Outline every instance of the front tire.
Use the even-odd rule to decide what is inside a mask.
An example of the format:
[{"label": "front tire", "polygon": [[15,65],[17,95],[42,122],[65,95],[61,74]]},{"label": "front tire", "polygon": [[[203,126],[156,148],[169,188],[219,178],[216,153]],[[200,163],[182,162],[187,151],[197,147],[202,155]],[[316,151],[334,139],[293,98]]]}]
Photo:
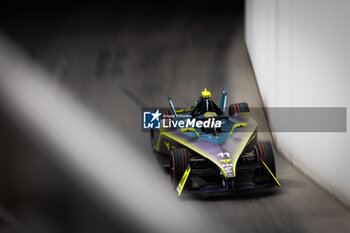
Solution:
[{"label": "front tire", "polygon": [[184,148],[175,148],[171,153],[170,166],[171,170],[170,175],[171,173],[171,179],[174,190],[176,187],[180,181],[189,163],[189,157],[188,150]]},{"label": "front tire", "polygon": [[261,164],[261,160],[265,163],[270,170],[274,176],[276,176],[276,172],[274,156],[272,147],[270,142],[260,142],[256,144],[254,148],[257,158],[258,164],[260,163],[263,167],[259,169],[258,174],[261,175],[267,175],[271,176],[266,168],[263,164]]}]

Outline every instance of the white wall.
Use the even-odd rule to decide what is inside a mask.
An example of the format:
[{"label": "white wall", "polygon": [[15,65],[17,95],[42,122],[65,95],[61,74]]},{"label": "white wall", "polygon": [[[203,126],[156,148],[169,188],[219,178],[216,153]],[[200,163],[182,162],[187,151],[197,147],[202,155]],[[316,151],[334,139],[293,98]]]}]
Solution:
[{"label": "white wall", "polygon": [[[350,107],[350,1],[344,0],[333,1],[321,0],[246,0],[245,32],[246,42],[261,94],[265,107]],[[345,203],[350,204],[350,146],[350,133],[273,133],[278,149],[298,167]],[[273,127],[273,120],[271,119],[271,126]],[[347,119],[349,122],[349,113]]]}]

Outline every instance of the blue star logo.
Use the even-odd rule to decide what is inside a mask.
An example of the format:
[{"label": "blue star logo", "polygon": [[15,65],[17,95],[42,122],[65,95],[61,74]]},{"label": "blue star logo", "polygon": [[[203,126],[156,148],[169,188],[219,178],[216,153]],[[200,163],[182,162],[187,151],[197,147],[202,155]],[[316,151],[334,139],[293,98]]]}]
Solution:
[{"label": "blue star logo", "polygon": [[143,112],[143,128],[146,129],[159,129],[160,127],[160,118],[161,114],[158,109],[156,112],[146,112],[148,111]]}]

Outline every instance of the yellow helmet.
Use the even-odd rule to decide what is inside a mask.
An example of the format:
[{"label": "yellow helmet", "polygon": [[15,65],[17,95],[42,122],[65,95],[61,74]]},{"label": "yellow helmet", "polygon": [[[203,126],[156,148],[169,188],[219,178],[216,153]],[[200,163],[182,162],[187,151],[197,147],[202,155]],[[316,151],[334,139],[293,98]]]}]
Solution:
[{"label": "yellow helmet", "polygon": [[203,98],[211,98],[211,93],[205,88],[203,92],[202,90],[202,94]]}]

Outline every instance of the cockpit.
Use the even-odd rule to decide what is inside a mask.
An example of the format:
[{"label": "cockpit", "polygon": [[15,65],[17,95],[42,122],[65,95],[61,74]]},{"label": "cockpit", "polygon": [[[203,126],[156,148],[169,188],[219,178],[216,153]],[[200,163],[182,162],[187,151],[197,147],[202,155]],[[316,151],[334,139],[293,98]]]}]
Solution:
[{"label": "cockpit", "polygon": [[203,115],[203,117],[216,117],[223,114],[223,113],[219,107],[212,101],[210,92],[205,89],[202,93],[202,96],[197,103],[197,104],[190,114],[193,117]]}]

